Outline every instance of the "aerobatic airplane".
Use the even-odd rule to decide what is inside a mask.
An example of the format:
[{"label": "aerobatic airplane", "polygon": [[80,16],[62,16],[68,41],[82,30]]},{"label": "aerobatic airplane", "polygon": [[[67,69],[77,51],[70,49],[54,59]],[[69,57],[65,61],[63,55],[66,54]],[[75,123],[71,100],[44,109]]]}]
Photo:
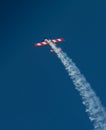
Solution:
[{"label": "aerobatic airplane", "polygon": [[[34,46],[38,47],[39,46],[43,46],[48,44],[60,42],[64,40],[63,38],[57,38],[59,39],[55,39],[51,40],[45,39],[42,41],[38,43],[35,43]],[[54,50],[50,50],[50,52],[54,52]],[[61,48],[58,49],[61,50]]]}]

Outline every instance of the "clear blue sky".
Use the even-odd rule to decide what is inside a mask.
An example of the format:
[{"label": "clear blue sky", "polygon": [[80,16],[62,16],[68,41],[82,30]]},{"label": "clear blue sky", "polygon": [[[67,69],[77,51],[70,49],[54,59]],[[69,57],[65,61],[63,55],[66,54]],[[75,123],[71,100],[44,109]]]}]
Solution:
[{"label": "clear blue sky", "polygon": [[81,99],[78,92],[76,91],[63,66],[59,60],[56,55],[49,52],[50,48],[49,46],[42,47],[36,48],[33,46],[34,42],[38,42],[45,37],[52,38],[62,37],[66,40],[63,42],[58,44],[73,60],[77,65],[90,83],[91,83],[92,87],[100,98],[104,106],[106,106],[106,7],[106,2],[103,0],[91,0],[87,1],[83,0],[51,0],[53,1],[45,0],[28,0],[24,1],[20,0],[15,1],[13,0],[1,0],[0,3],[0,129],[3,130],[80,130],[91,130],[93,129],[92,125],[89,120],[84,107],[81,103]]}]

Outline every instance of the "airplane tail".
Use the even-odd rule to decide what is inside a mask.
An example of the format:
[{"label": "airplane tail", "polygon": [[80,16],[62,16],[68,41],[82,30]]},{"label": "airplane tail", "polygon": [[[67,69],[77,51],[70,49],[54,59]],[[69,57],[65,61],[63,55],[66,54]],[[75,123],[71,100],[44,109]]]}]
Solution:
[{"label": "airplane tail", "polygon": [[[54,52],[53,48],[52,50],[51,48],[50,52]],[[58,48],[58,50],[63,50],[60,48]]]}]

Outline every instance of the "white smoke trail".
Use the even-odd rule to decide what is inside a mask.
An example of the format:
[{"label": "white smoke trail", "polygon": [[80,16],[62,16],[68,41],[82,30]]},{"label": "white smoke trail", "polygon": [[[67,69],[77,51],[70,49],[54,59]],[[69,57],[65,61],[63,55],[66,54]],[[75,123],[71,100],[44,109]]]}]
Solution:
[{"label": "white smoke trail", "polygon": [[97,130],[106,130],[106,112],[99,99],[96,95],[95,93],[88,82],[87,82],[85,78],[80,72],[80,71],[72,60],[62,51],[57,48],[55,44],[50,43],[51,48],[52,48],[65,67],[65,68],[67,71],[75,86],[76,90],[78,90],[82,98],[82,102],[85,106],[86,108],[86,112],[88,113],[90,121],[93,122],[94,126],[94,129]]}]

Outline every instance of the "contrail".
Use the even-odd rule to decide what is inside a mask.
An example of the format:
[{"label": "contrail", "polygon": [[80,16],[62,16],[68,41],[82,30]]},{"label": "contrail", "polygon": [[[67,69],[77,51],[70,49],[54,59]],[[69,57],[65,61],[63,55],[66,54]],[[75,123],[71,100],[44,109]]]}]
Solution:
[{"label": "contrail", "polygon": [[84,76],[85,75],[82,75],[80,71],[73,61],[68,57],[66,53],[65,53],[59,49],[57,48],[55,44],[50,43],[51,48],[52,48],[57,55],[59,59],[60,59],[68,73],[73,82],[74,86],[75,84],[75,89],[79,92],[82,98],[82,102],[85,106],[86,107],[86,111],[88,114],[90,121],[93,122],[94,128],[96,130],[106,130],[106,112],[100,101],[100,100],[97,96],[96,94],[91,87],[90,84],[89,84]]}]

